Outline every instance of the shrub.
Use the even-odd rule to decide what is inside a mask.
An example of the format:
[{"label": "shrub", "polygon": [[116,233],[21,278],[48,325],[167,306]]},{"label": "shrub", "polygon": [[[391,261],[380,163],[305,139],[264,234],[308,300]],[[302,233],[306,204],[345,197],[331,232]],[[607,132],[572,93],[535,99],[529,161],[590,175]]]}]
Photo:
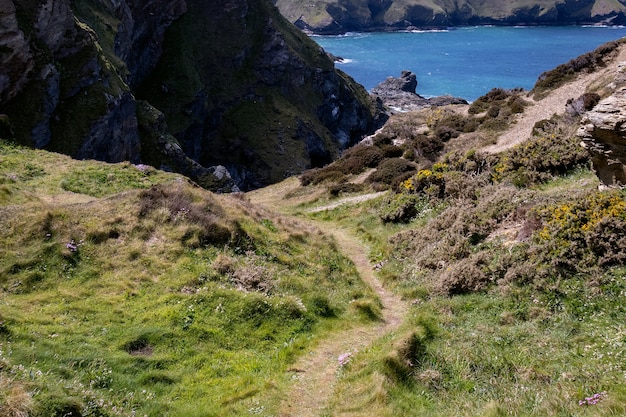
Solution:
[{"label": "shrub", "polygon": [[489,103],[500,102],[505,100],[510,97],[510,93],[505,90],[501,88],[494,88],[484,95],[475,100],[470,106],[468,110],[469,114],[477,114],[486,111],[491,107]]},{"label": "shrub", "polygon": [[341,171],[333,169],[331,164],[331,166],[320,169],[313,169],[309,170],[302,174],[300,178],[300,182],[302,186],[315,185],[322,184],[328,182],[339,182],[345,180],[345,175]]},{"label": "shrub", "polygon": [[438,156],[443,149],[444,145],[440,137],[434,136],[418,135],[411,141],[406,143],[403,147],[407,150],[412,151],[413,159],[416,159],[420,157],[424,157],[428,159]]},{"label": "shrub", "polygon": [[234,267],[234,263],[233,259],[222,253],[219,253],[212,263],[212,267],[220,274],[225,275],[233,273],[235,269]]},{"label": "shrub", "polygon": [[470,115],[486,113],[479,121],[481,129],[499,131],[505,129],[508,125],[512,115],[522,112],[528,103],[521,97],[522,89],[505,90],[500,88],[495,88],[485,95],[480,97],[470,105],[468,111]]},{"label": "shrub", "polygon": [[[579,139],[575,136],[564,137],[560,135],[553,134],[548,137],[544,136],[535,137],[503,153],[498,162],[494,167],[493,180],[498,181],[508,181],[517,186],[522,187],[535,183],[545,181],[557,175],[563,175],[576,168],[589,163],[589,156],[585,149],[579,146]],[[548,122],[542,122],[541,129],[547,128]]]},{"label": "shrub", "polygon": [[446,270],[441,276],[436,287],[435,292],[449,296],[475,292],[485,289],[490,281],[489,277],[485,272],[473,258],[467,258],[461,260]]},{"label": "shrub", "polygon": [[176,223],[189,225],[181,240],[188,245],[205,245],[209,244],[220,245],[228,243],[231,238],[231,229],[221,224],[218,216],[222,214],[222,209],[217,203],[206,196],[202,198],[196,198],[190,191],[177,186],[160,185],[141,192],[139,204],[139,217],[144,218],[152,214],[159,216],[159,220]]},{"label": "shrub", "polygon": [[404,152],[402,148],[394,145],[385,145],[380,148],[383,153],[384,158],[395,158],[400,157],[402,156]]},{"label": "shrub", "polygon": [[256,291],[265,293],[269,293],[274,288],[274,280],[266,267],[257,262],[258,258],[252,253],[248,253],[248,262],[247,264],[237,268],[230,274],[230,278],[235,285],[240,289],[248,291]]},{"label": "shrub", "polygon": [[377,170],[370,175],[366,180],[369,183],[378,183],[390,186],[396,182],[400,182],[400,176],[404,174],[408,174],[416,171],[415,165],[407,160],[400,158],[390,158],[381,163]]},{"label": "shrub", "polygon": [[343,183],[341,184],[335,184],[328,186],[328,190],[331,197],[336,197],[342,194],[355,193],[362,192],[365,188],[365,184]]},{"label": "shrub", "polygon": [[346,174],[358,174],[362,172],[367,168],[374,168],[383,160],[385,156],[383,152],[379,147],[363,145],[357,145],[345,151],[341,158],[334,163],[336,169]]},{"label": "shrub", "polygon": [[535,94],[540,94],[550,89],[554,89],[573,79],[576,74],[583,71],[592,71],[605,65],[605,59],[611,56],[625,40],[616,40],[618,41],[609,42],[602,45],[595,50],[575,58],[564,64],[562,64],[551,70],[541,74],[533,88],[532,92]]},{"label": "shrub", "polygon": [[402,183],[401,188],[402,188],[415,193],[423,193],[436,198],[443,198],[445,189],[445,179],[444,172],[448,167],[444,164],[434,164],[431,169],[424,169],[419,171],[413,176],[406,181]]},{"label": "shrub", "polygon": [[538,253],[541,257],[541,261],[554,267],[555,273],[562,274],[596,266],[623,265],[626,261],[625,245],[626,241],[626,198],[622,192],[594,192],[576,200],[535,208],[535,215],[542,220],[543,227],[534,236],[534,242],[539,245]]},{"label": "shrub", "polygon": [[415,194],[406,192],[403,192],[391,195],[387,197],[382,201],[378,210],[378,214],[382,221],[386,223],[405,223],[411,221],[429,208],[428,200]]}]

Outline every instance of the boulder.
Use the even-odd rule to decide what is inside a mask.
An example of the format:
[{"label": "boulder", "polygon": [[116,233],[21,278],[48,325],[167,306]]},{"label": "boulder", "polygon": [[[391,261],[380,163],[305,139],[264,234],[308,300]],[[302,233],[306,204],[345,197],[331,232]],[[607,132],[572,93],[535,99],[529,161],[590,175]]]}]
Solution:
[{"label": "boulder", "polygon": [[602,183],[602,187],[618,187],[622,188],[626,186],[626,128],[626,87],[622,87],[605,99],[600,101],[595,107],[583,116],[580,127],[577,134],[582,140],[581,144],[590,154],[594,170]]},{"label": "boulder", "polygon": [[429,98],[424,98],[416,93],[416,88],[418,84],[415,74],[405,69],[398,78],[393,77],[389,77],[372,89],[371,94],[380,99],[388,107],[394,111],[403,112],[417,110],[424,107],[443,106],[453,104],[469,104],[465,99],[449,96],[441,96]]}]

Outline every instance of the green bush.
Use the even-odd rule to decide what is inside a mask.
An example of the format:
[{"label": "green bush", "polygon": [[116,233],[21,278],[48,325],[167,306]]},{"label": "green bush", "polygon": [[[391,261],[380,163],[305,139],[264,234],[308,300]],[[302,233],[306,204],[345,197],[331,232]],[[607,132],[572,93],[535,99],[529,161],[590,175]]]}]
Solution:
[{"label": "green bush", "polygon": [[380,164],[376,171],[369,175],[365,182],[381,184],[388,186],[392,186],[394,184],[398,184],[403,180],[400,178],[406,178],[416,171],[415,165],[409,161],[402,158],[392,158],[386,160]]},{"label": "green bush", "polygon": [[379,216],[384,223],[407,223],[417,217],[430,207],[428,200],[419,195],[406,192],[400,192],[402,193],[393,194],[385,198],[380,204],[377,211]]},{"label": "green bush", "polygon": [[[493,168],[493,180],[498,181],[508,181],[517,186],[522,187],[547,180],[555,176],[563,175],[581,166],[589,165],[589,156],[586,150],[579,145],[579,139],[573,135],[565,137],[561,135],[552,134],[548,136],[537,136],[503,153]],[[547,129],[549,122],[543,121],[538,128],[536,124],[535,129]]]},{"label": "green bush", "polygon": [[542,262],[553,267],[556,274],[566,274],[586,268],[598,266],[624,265],[626,261],[626,205],[626,197],[623,192],[594,192],[575,200],[536,208],[535,213],[544,226],[534,236],[534,242],[541,248],[537,252]]}]

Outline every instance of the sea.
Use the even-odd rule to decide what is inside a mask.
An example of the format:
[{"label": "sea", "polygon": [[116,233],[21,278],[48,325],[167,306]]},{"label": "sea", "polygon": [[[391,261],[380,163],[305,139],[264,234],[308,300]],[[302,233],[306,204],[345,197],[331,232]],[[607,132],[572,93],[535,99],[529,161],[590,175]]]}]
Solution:
[{"label": "sea", "polygon": [[384,33],[352,33],[336,36],[313,36],[314,40],[328,52],[343,59],[335,65],[369,90],[390,76],[398,77],[402,70],[409,70],[416,74],[418,82],[417,93],[425,97],[450,95],[472,101],[496,87],[508,89],[515,88],[532,89],[539,75],[582,54],[593,50],[602,44],[626,36],[625,26],[505,27],[479,26],[430,31],[412,31]]}]

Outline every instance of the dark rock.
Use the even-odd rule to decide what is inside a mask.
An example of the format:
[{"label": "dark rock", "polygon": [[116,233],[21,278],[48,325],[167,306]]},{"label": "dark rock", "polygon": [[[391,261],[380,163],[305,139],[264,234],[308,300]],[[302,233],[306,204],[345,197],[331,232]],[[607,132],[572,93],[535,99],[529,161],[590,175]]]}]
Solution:
[{"label": "dark rock", "polygon": [[17,95],[28,81],[31,74],[35,66],[34,58],[28,41],[23,31],[19,28],[18,23],[15,6],[12,1],[0,1],[0,103],[9,101]]},{"label": "dark rock", "polygon": [[601,101],[590,111],[585,114],[581,122],[581,126],[577,134],[582,140],[581,144],[590,154],[594,170],[599,178],[603,187],[617,187],[622,188],[626,187],[626,88],[621,88],[605,99]]},{"label": "dark rock", "polygon": [[419,95],[415,92],[418,83],[415,75],[410,71],[404,70],[399,78],[389,77],[372,89],[371,94],[381,99],[383,103],[394,111],[398,111],[402,112],[416,110],[426,107],[437,106],[443,106],[453,104],[469,104],[465,99],[449,96],[442,96],[430,98],[425,98]]},{"label": "dark rock", "polygon": [[91,127],[75,157],[79,159],[94,159],[111,162],[129,161],[133,163],[140,163],[141,144],[139,138],[136,111],[136,103],[133,96],[128,92],[118,97],[108,97],[108,109],[102,117],[94,121]]},{"label": "dark rock", "polygon": [[[316,44],[289,24],[267,0],[229,0],[225,2],[197,0],[83,0],[37,0],[29,2],[0,1],[0,113],[9,118],[16,142],[84,158],[92,158],[112,162],[124,160],[147,163],[184,173],[206,187],[223,191],[237,189],[233,178],[244,188],[256,188],[299,173],[315,165],[326,163],[364,135],[373,132],[386,119],[381,105],[350,78],[334,68],[332,61]],[[155,131],[140,120],[137,97],[148,102],[164,118]],[[233,177],[226,175],[224,166],[233,172]]]}]

